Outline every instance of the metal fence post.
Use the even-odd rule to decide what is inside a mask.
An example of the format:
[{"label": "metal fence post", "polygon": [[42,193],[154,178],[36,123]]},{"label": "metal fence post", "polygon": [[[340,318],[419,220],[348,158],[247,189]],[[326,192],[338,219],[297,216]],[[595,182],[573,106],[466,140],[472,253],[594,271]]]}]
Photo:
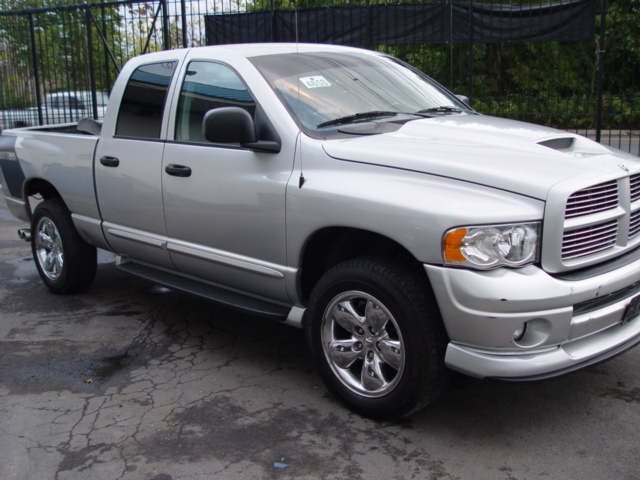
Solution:
[{"label": "metal fence post", "polygon": [[367,20],[367,32],[366,45],[365,45],[367,49],[371,49],[372,45],[372,16],[371,5],[370,0],[366,0]]},{"label": "metal fence post", "polygon": [[270,41],[273,42],[275,41],[275,34],[274,36],[275,28],[275,0],[271,0],[270,3]]},{"label": "metal fence post", "polygon": [[601,142],[601,137],[603,109],[603,88],[604,66],[605,41],[606,23],[607,0],[601,0],[600,25],[600,29],[597,50],[597,94],[596,117],[596,141]]},{"label": "metal fence post", "polygon": [[166,0],[160,0],[162,8],[162,18],[163,40],[163,50],[171,50],[171,43],[169,35],[169,28],[168,15],[167,4]]},{"label": "metal fence post", "polygon": [[469,50],[468,65],[468,94],[467,92],[470,104],[473,100],[473,36],[473,1],[469,0],[469,39],[468,46]]},{"label": "metal fence post", "polygon": [[[101,5],[102,21],[102,36],[103,40],[104,60],[105,69],[106,83],[109,92],[111,88],[111,78],[109,64],[109,49],[106,41],[107,33],[107,26],[105,18],[105,9],[104,5]],[[100,35],[100,31],[98,27],[95,28]],[[106,0],[101,0],[102,4]]]},{"label": "metal fence post", "polygon": [[454,26],[453,17],[454,14],[453,9],[453,5],[452,1],[449,5],[449,67],[450,83],[449,88],[452,92],[454,89],[454,53],[453,30]]},{"label": "metal fence post", "polygon": [[182,44],[183,48],[187,48],[188,46],[187,31],[186,8],[186,0],[181,0],[181,14],[182,36]]},{"label": "metal fence post", "polygon": [[38,112],[38,121],[41,126],[44,122],[43,118],[42,101],[40,90],[40,77],[38,69],[39,63],[36,46],[35,29],[33,15],[32,13],[28,13],[29,19],[31,41],[32,51],[32,58],[36,93],[36,97]]},{"label": "metal fence post", "polygon": [[85,12],[85,17],[87,32],[87,46],[88,52],[89,72],[91,93],[92,105],[92,115],[94,119],[98,119],[97,98],[97,93],[94,55],[92,33],[92,18],[90,10],[88,6]]}]

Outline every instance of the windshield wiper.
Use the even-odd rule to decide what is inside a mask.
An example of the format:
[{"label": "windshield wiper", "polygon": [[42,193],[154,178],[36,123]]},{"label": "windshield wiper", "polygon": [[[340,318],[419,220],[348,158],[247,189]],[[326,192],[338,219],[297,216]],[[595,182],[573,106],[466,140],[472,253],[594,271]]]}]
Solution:
[{"label": "windshield wiper", "polygon": [[449,106],[438,106],[440,107],[436,107],[424,109],[414,112],[418,114],[427,113],[462,113],[463,111],[461,108]]},{"label": "windshield wiper", "polygon": [[369,112],[363,112],[350,115],[331,120],[318,124],[315,128],[321,128],[334,125],[338,125],[350,123],[358,120],[367,119],[371,119],[385,117],[396,116],[402,112],[382,111],[371,111]]}]

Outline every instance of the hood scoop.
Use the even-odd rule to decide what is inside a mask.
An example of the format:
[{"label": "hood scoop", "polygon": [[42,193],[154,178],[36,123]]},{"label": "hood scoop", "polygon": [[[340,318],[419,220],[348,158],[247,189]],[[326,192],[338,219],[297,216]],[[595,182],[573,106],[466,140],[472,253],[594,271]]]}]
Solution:
[{"label": "hood scoop", "polygon": [[542,141],[537,144],[543,146],[556,150],[563,150],[571,148],[574,142],[574,137],[565,137],[563,138],[556,138]]}]

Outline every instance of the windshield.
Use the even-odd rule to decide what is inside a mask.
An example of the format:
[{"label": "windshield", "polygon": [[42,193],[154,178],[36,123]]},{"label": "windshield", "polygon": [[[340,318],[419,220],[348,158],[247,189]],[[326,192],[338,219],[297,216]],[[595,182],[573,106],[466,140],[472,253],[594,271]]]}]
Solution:
[{"label": "windshield", "polygon": [[345,125],[369,122],[388,122],[403,123],[416,118],[467,113],[472,111],[453,95],[421,73],[391,57],[354,53],[296,53],[255,57],[250,59],[280,97],[291,114],[299,123],[303,131],[315,137],[324,137],[345,130]]}]

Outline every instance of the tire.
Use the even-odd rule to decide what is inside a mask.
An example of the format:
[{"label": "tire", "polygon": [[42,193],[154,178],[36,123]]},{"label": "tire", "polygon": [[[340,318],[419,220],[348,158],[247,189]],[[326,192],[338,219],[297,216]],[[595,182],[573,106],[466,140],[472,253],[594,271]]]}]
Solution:
[{"label": "tire", "polygon": [[378,419],[398,419],[420,410],[439,397],[447,386],[450,374],[444,363],[447,338],[438,308],[427,280],[415,267],[382,258],[367,257],[346,261],[329,270],[319,281],[312,293],[305,323],[307,338],[320,375],[327,388],[335,394],[341,402],[356,413]]},{"label": "tire", "polygon": [[50,199],[44,201],[37,206],[32,217],[31,230],[31,244],[34,261],[42,280],[53,293],[60,294],[66,294],[78,292],[90,286],[95,277],[97,265],[97,253],[96,248],[88,244],[81,238],[73,224],[70,213],[62,201],[58,199]]}]

